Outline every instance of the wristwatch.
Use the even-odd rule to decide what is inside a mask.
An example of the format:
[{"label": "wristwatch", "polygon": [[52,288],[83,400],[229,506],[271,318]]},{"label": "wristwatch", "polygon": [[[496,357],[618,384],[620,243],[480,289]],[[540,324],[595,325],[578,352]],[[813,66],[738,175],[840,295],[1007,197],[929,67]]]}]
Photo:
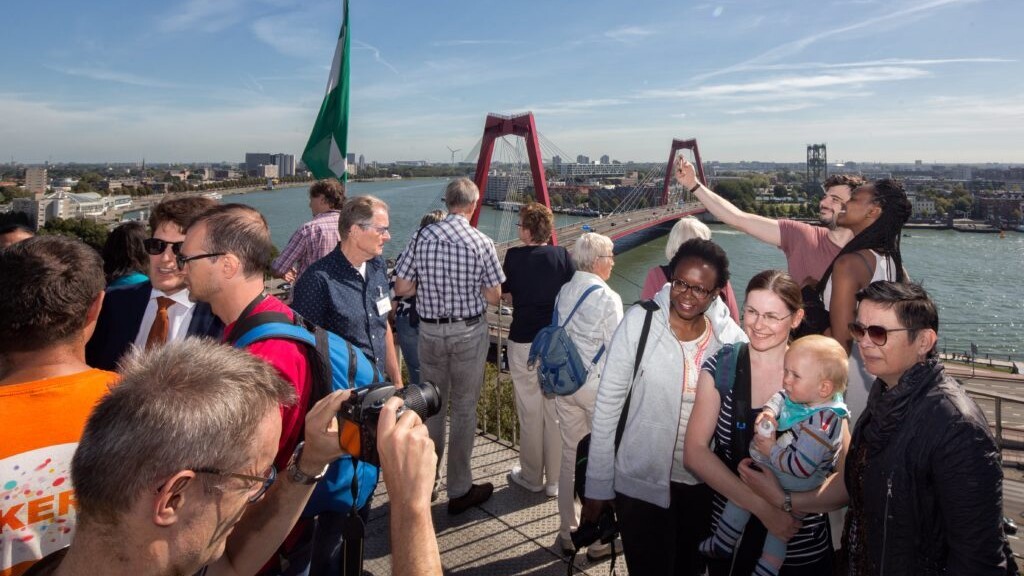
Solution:
[{"label": "wristwatch", "polygon": [[325,465],[319,474],[315,476],[310,476],[305,473],[299,468],[298,463],[301,457],[304,446],[304,442],[300,442],[296,447],[287,465],[287,474],[289,479],[294,483],[306,485],[312,485],[324,478],[327,472],[329,465]]},{"label": "wristwatch", "polygon": [[791,513],[793,509],[792,506],[791,495],[789,491],[784,491],[784,501],[782,507],[783,510],[788,513]]}]

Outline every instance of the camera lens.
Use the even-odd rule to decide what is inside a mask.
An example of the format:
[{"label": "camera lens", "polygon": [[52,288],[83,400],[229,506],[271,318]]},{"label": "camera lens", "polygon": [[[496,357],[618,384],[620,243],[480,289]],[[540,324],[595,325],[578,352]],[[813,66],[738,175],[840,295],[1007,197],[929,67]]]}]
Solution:
[{"label": "camera lens", "polygon": [[440,411],[440,398],[438,389],[434,384],[425,381],[421,384],[410,384],[398,393],[404,397],[406,408],[415,412],[424,421],[436,414]]}]

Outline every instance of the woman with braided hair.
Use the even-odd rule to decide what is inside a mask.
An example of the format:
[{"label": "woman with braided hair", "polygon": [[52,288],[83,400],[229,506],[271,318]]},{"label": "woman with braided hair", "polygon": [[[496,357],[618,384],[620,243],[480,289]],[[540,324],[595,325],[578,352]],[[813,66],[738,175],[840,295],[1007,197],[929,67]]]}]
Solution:
[{"label": "woman with braided hair", "polygon": [[[830,321],[830,333],[849,353],[853,340],[848,325],[856,319],[856,293],[876,280],[907,282],[900,249],[901,229],[910,217],[912,207],[901,184],[893,179],[881,179],[857,188],[852,192],[849,200],[838,214],[837,225],[850,229],[856,235],[843,248],[822,277],[819,287]],[[866,406],[870,382],[875,378],[864,371],[864,362],[855,348],[851,358],[846,400],[854,423]]]}]

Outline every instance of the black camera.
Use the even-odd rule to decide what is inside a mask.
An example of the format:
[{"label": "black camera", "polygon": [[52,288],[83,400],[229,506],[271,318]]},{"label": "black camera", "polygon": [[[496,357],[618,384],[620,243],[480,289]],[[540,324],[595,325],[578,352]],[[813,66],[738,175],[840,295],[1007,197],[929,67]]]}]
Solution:
[{"label": "black camera", "polygon": [[577,551],[598,541],[604,544],[610,543],[617,537],[619,532],[615,516],[614,511],[610,506],[606,506],[602,511],[596,522],[582,521],[577,530],[570,533],[571,540]]},{"label": "black camera", "polygon": [[424,421],[440,412],[440,397],[437,387],[428,381],[418,385],[411,384],[399,390],[389,383],[376,383],[354,389],[348,400],[344,402],[339,410],[340,432],[340,444],[344,450],[355,458],[376,466],[380,464],[376,441],[377,424],[382,407],[391,397],[396,396],[403,399],[404,403],[397,413],[399,417],[407,410],[412,410]]}]

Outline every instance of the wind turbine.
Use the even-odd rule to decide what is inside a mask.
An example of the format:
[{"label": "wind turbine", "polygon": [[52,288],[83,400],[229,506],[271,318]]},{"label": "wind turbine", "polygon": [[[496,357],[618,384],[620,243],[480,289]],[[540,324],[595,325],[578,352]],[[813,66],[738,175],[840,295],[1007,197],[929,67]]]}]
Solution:
[{"label": "wind turbine", "polygon": [[451,164],[454,165],[454,163],[455,153],[461,151],[461,149],[453,149],[447,146],[446,147],[451,153]]}]

